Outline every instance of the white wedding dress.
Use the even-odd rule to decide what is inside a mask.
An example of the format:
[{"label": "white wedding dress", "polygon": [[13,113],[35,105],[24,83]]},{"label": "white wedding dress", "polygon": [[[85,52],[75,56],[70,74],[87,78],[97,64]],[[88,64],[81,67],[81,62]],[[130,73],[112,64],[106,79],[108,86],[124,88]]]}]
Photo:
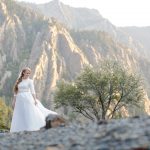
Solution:
[{"label": "white wedding dress", "polygon": [[32,93],[35,94],[33,80],[29,78],[25,79],[23,79],[18,85],[18,92],[16,96],[16,101],[13,113],[11,125],[10,132],[30,131],[34,131],[38,130],[46,124],[45,119],[48,114],[57,114],[57,113],[48,109],[43,106],[39,100],[37,100],[37,104],[35,106],[35,103]]}]

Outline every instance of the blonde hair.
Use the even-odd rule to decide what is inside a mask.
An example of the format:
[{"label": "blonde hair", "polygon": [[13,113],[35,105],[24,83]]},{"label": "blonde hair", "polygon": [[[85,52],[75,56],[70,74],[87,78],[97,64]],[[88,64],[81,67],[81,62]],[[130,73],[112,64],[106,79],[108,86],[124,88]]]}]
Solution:
[{"label": "blonde hair", "polygon": [[28,67],[24,67],[26,68],[23,68],[19,75],[19,76],[14,85],[13,90],[13,91],[16,95],[18,91],[18,85],[22,80],[22,76],[23,78],[24,74],[27,70],[31,72],[31,69]]}]

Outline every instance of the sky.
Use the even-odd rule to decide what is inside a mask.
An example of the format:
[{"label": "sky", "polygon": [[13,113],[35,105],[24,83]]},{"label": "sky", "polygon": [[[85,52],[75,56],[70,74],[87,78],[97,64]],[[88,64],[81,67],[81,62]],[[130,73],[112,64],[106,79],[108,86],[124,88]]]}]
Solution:
[{"label": "sky", "polygon": [[[65,4],[75,7],[82,7],[91,8],[97,9],[102,16],[107,19],[113,24],[116,26],[122,27],[123,26],[150,26],[150,0],[59,0]],[[50,0],[16,0],[19,1],[23,1],[35,3],[39,4],[40,3],[44,3],[52,1]]]}]

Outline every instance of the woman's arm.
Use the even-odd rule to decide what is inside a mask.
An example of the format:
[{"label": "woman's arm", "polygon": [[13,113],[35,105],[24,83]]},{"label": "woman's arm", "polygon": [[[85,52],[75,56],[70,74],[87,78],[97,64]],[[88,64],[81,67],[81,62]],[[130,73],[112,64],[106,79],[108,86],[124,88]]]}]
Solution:
[{"label": "woman's arm", "polygon": [[34,97],[35,105],[37,104],[36,95],[32,93],[33,99]]},{"label": "woman's arm", "polygon": [[33,80],[30,80],[30,89],[35,102],[35,106],[37,104],[36,95],[34,85]]},{"label": "woman's arm", "polygon": [[12,101],[12,108],[14,109],[16,101],[16,96],[15,93]]}]

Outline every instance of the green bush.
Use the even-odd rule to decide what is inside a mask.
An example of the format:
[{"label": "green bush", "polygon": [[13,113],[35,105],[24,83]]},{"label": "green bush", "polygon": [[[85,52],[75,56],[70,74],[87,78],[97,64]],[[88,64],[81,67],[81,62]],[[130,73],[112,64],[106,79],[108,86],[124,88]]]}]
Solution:
[{"label": "green bush", "polygon": [[12,109],[6,105],[3,99],[1,97],[0,99],[0,129],[2,129],[9,130],[11,122],[12,113]]}]

